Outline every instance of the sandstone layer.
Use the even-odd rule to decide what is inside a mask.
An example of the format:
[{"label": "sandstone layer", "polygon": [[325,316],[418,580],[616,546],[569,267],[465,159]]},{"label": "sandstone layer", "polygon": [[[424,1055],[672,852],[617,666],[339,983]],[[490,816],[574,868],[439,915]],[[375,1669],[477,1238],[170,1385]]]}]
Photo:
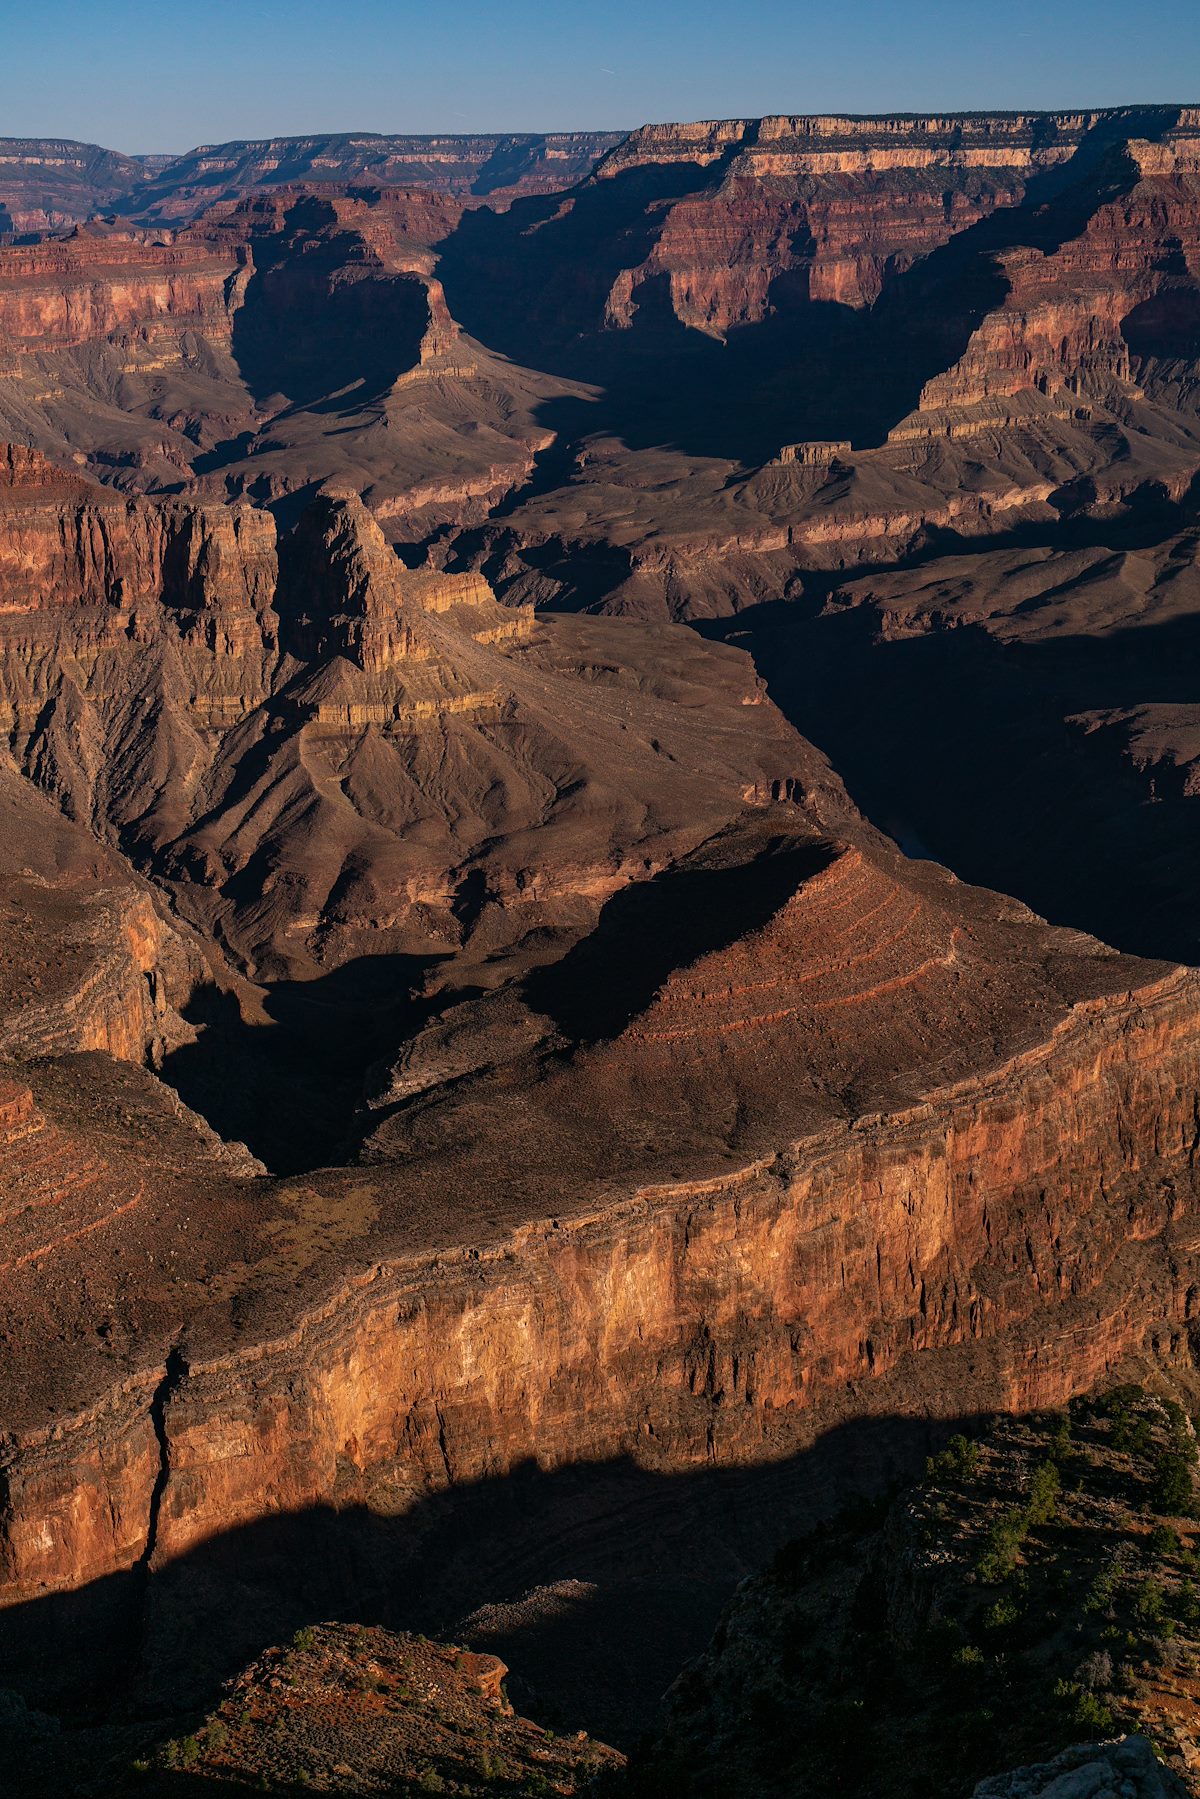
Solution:
[{"label": "sandstone layer", "polygon": [[116,211],[156,222],[188,220],[215,200],[304,180],[351,185],[377,183],[504,200],[523,193],[539,193],[567,187],[588,173],[595,160],[622,138],[617,132],[540,134],[411,136],[355,133],[202,145],[182,155],[126,156],[91,145],[42,139],[0,139],[0,232],[28,233],[81,223],[92,216]]},{"label": "sandstone layer", "polygon": [[[0,244],[0,695],[7,818],[0,1217],[2,1623],[30,1692],[78,1693],[98,1666],[122,1691],[194,1693],[287,1630],[347,1610],[426,1630],[470,1617],[532,1638],[534,1679],[564,1680],[567,1612],[603,1620],[573,1678],[629,1734],[642,1696],[701,1638],[733,1580],[790,1528],[911,1461],[935,1421],[1057,1403],[1132,1358],[1187,1373],[1194,1360],[1200,1029],[1187,806],[1192,799],[1200,180],[1195,109],[1152,106],[1083,114],[888,120],[784,119],[644,129],[590,168],[593,144],[329,141],[231,146],[146,174],[125,214]],[[1054,924],[948,870],[1032,899]]]},{"label": "sandstone layer", "polygon": [[[653,1477],[789,1465],[835,1423],[978,1413],[1056,1403],[1132,1355],[1188,1367],[1195,1277],[1190,1227],[1199,1040],[1194,976],[1128,962],[927,871],[903,871],[880,847],[837,850],[807,828],[783,837],[761,824],[684,866],[717,944],[690,948],[646,1003],[647,972],[615,999],[633,1013],[622,1029],[581,1009],[572,967],[526,991],[544,1023],[513,1050],[506,1024],[465,1082],[427,1089],[378,1125],[362,1167],[252,1189],[180,1162],[146,1095],[132,1115],[161,1138],[154,1213],[134,1208],[112,1233],[112,1259],[88,1243],[90,1319],[77,1294],[78,1240],[46,1246],[36,1326],[20,1288],[8,1286],[5,1328],[12,1350],[4,1528],[7,1623],[51,1650],[26,1668],[35,1686],[65,1671],[55,1618],[82,1642],[87,1613],[48,1599],[91,1586],[92,1620],[111,1631],[151,1576],[154,1679],[184,1682],[252,1644],[257,1627],[294,1616],[297,1590],[269,1596],[252,1533],[341,1517],[353,1533],[381,1520],[372,1562],[421,1604],[421,1516],[432,1500],[537,1470],[632,1465]],[[828,1500],[819,1483],[779,1481],[772,1485],[772,1519],[803,1519]],[[749,866],[754,890],[778,896],[757,930],[722,942]],[[638,1530],[624,1530],[603,1578],[615,1594],[644,1579]],[[437,1583],[442,1602],[487,1598],[491,1551]],[[73,1360],[48,1382],[45,1336],[67,1331]],[[109,1115],[104,1142],[116,1167],[130,1158],[129,1130]],[[241,1636],[229,1622],[246,1582],[257,1592]]]}]

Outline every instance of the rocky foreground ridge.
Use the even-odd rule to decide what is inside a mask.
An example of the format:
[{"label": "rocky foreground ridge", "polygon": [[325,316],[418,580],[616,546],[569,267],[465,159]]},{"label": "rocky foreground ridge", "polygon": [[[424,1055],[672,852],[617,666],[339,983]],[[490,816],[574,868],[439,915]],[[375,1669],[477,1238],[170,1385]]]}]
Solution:
[{"label": "rocky foreground ridge", "polygon": [[1180,1402],[1129,1384],[1072,1403],[1068,1412],[1002,1424],[979,1438],[958,1434],[929,1463],[918,1487],[787,1547],[770,1570],[742,1583],[707,1651],[685,1669],[666,1697],[659,1740],[630,1769],[634,1793],[762,1795],[795,1798],[837,1785],[864,1794],[1084,1795],[1194,1792],[1198,1760],[1195,1440]]},{"label": "rocky foreground ridge", "polygon": [[[596,1799],[702,1799],[714,1793],[795,1798],[829,1788],[887,1799],[928,1792],[988,1799],[1180,1799],[1195,1786],[1198,1711],[1194,1432],[1179,1400],[1128,1383],[1073,1401],[1069,1410],[998,1424],[978,1437],[957,1433],[927,1463],[922,1482],[874,1505],[857,1504],[784,1548],[767,1571],[742,1580],[709,1645],[672,1683],[651,1733],[627,1759],[579,1730],[486,1648],[486,1614],[465,1620],[456,1644],[360,1625],[308,1624],[236,1672],[204,1714],[170,1705],[165,1719],[84,1720],[66,1729],[9,1693],[0,1705],[0,1748],[23,1793],[173,1794],[217,1783],[257,1791],[589,1793]],[[517,1714],[532,1702],[540,1723]]]}]

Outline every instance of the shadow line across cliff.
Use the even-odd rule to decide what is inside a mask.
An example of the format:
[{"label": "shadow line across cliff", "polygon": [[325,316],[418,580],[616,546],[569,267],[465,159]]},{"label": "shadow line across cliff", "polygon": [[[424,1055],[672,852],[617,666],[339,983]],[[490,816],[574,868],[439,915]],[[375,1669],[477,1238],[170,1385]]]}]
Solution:
[{"label": "shadow line across cliff", "polygon": [[529,1462],[500,1477],[414,1496],[397,1471],[378,1471],[368,1500],[269,1516],[213,1537],[166,1566],[116,1575],[0,1611],[0,1685],[20,1692],[31,1705],[62,1712],[68,1728],[133,1717],[162,1717],[164,1730],[215,1701],[221,1684],[261,1650],[312,1622],[337,1619],[408,1629],[490,1650],[511,1663],[519,1708],[627,1745],[653,1721],[658,1698],[686,1660],[702,1650],[738,1580],[764,1564],[788,1541],[856,1501],[877,1496],[918,1472],[933,1441],[952,1428],[972,1428],[982,1421],[879,1416],[833,1425],[807,1450],[779,1461],[736,1468],[708,1464],[676,1475],[651,1472],[627,1457],[545,1471]]}]

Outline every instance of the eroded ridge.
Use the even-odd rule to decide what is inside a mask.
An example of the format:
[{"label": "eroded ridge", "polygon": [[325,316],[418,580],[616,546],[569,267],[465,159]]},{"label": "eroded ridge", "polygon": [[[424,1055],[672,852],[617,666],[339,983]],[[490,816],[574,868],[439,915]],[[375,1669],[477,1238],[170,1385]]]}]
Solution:
[{"label": "eroded ridge", "polygon": [[672,1044],[730,1033],[820,1023],[825,1030],[855,1033],[871,1024],[865,1012],[883,1010],[915,986],[929,990],[952,979],[961,929],[910,891],[885,877],[856,850],[847,851],[804,884],[763,929],[702,960],[666,984],[652,1008],[628,1033],[630,1042]]},{"label": "eroded ridge", "polygon": [[131,1183],[115,1176],[103,1158],[73,1140],[42,1113],[30,1088],[19,1080],[0,1080],[0,1278],[43,1260],[62,1248],[105,1227],[137,1206],[145,1193],[141,1180]]}]

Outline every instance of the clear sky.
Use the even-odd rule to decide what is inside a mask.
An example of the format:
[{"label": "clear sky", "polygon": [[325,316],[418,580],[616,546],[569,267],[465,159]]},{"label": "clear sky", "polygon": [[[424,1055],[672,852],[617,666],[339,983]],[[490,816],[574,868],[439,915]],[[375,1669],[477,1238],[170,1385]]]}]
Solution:
[{"label": "clear sky", "polygon": [[0,135],[66,135],[133,152],[178,150],[233,138],[343,130],[440,132],[627,128],[642,122],[783,112],[1051,108],[1157,100],[1200,100],[1200,0],[485,0],[42,0],[0,0]]}]

